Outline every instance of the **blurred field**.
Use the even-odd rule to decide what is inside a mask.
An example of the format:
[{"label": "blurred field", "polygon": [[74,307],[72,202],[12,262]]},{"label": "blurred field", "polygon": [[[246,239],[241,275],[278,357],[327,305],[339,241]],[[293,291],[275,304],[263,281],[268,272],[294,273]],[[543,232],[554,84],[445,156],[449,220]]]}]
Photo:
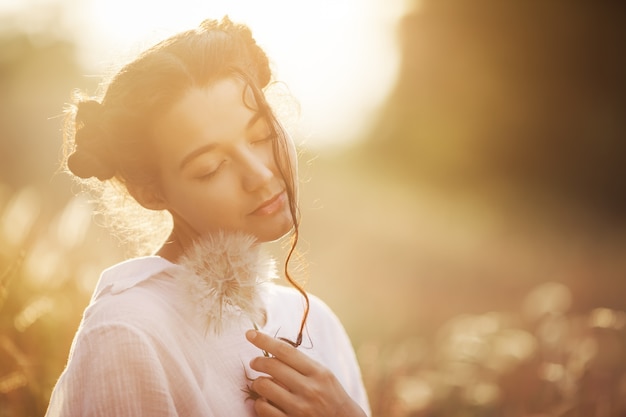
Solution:
[{"label": "blurred field", "polygon": [[[397,85],[370,132],[348,149],[304,152],[302,159],[302,243],[300,247],[308,264],[308,289],[322,297],[342,319],[357,351],[376,417],[441,416],[585,416],[626,416],[626,116],[624,9],[617,3],[571,4],[562,0],[548,4],[520,2],[417,1],[398,29],[403,60]],[[93,79],[83,77],[72,43],[45,32],[29,36],[14,28],[0,32],[0,417],[40,416],[44,412],[51,389],[65,363],[72,337],[101,269],[123,258],[125,249],[92,219],[90,204],[57,169],[61,142],[60,115],[73,87],[94,89]]]}]

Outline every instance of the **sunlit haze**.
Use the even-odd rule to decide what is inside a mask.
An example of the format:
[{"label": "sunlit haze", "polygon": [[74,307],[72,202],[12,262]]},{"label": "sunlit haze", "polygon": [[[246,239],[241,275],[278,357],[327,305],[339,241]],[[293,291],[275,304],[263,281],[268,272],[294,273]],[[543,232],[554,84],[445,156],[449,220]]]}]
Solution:
[{"label": "sunlit haze", "polygon": [[[284,269],[313,296],[307,328],[316,327],[317,314],[328,306],[346,330],[337,342],[304,333],[300,352],[353,345],[373,417],[450,416],[581,416],[626,417],[626,76],[626,7],[620,2],[449,0],[0,0],[0,417],[44,416],[57,380],[72,383],[64,371],[79,327],[104,269],[130,257],[154,254],[172,230],[168,211],[154,211],[156,218],[117,193],[117,183],[93,190],[64,169],[75,138],[73,121],[62,112],[76,87],[96,96],[98,81],[109,77],[143,50],[179,31],[196,28],[206,18],[246,23],[271,60],[274,78],[291,90],[285,102],[271,100],[299,147],[297,248],[288,258],[291,238],[264,245],[264,252],[276,259],[278,285],[289,286]],[[96,124],[78,140],[96,139],[95,146],[109,147],[112,138]],[[296,338],[296,330],[286,321],[276,336]],[[210,191],[212,182],[198,181],[197,193]],[[206,209],[207,222],[214,225],[217,208]],[[136,290],[162,285],[154,279]],[[300,319],[300,304],[289,307]],[[81,394],[89,395],[89,386],[81,385]]]},{"label": "sunlit haze", "polygon": [[375,111],[386,97],[395,81],[399,58],[395,40],[395,24],[402,14],[405,2],[401,0],[333,0],[300,1],[288,0],[250,0],[232,1],[180,0],[176,1],[128,0],[32,0],[24,2],[7,1],[0,5],[0,10],[29,9],[24,18],[24,26],[32,28],[46,20],[42,15],[53,8],[59,22],[79,45],[82,61],[90,76],[100,76],[110,67],[124,62],[142,49],[175,32],[194,27],[205,18],[220,18],[227,14],[232,20],[248,24],[252,29],[256,39],[270,56],[277,80],[284,81],[301,106],[298,130],[309,146],[318,147],[333,144],[346,144],[356,139],[369,127]]}]

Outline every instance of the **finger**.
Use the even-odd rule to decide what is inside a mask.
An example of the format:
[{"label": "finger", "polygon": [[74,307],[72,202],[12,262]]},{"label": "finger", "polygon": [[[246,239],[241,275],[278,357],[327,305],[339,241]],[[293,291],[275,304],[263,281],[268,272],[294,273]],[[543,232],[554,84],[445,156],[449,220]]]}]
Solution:
[{"label": "finger", "polygon": [[258,377],[252,384],[252,388],[260,397],[268,402],[268,406],[274,407],[282,411],[283,410],[287,409],[289,404],[295,401],[295,397],[285,388],[271,378],[263,377]]},{"label": "finger", "polygon": [[292,368],[305,375],[315,372],[316,363],[307,356],[285,342],[281,341],[261,332],[254,330],[249,330],[246,334],[247,339],[258,348],[268,352]]},{"label": "finger", "polygon": [[281,384],[286,388],[293,392],[306,383],[306,377],[296,370],[283,362],[277,358],[273,358],[257,357],[250,361],[250,367],[254,370],[271,376],[277,383]]},{"label": "finger", "polygon": [[287,415],[281,410],[267,401],[266,399],[260,398],[255,401],[254,406],[255,412],[258,417],[284,417]]}]

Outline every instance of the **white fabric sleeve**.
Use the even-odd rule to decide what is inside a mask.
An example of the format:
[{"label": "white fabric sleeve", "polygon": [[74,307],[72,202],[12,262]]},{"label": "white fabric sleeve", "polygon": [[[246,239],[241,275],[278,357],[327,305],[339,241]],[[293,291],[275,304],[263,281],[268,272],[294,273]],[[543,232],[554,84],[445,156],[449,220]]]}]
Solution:
[{"label": "white fabric sleeve", "polygon": [[340,381],[351,398],[358,403],[367,415],[371,417],[371,411],[367,394],[364,386],[360,369],[353,346],[347,333],[344,327],[339,319],[331,309],[320,299],[314,296],[310,296],[312,312],[314,310],[321,311],[324,322],[315,330],[324,332],[325,353],[325,360]]},{"label": "white fabric sleeve", "polygon": [[67,366],[53,392],[46,417],[68,417],[72,416],[95,417],[141,417],[176,416],[176,412],[166,375],[153,343],[143,334],[123,323],[102,325],[79,333]]}]

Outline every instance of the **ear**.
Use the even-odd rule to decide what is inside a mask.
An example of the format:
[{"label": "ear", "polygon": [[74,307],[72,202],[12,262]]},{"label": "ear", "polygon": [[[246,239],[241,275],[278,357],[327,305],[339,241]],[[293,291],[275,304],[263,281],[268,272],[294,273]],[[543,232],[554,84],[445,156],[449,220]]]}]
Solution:
[{"label": "ear", "polygon": [[166,201],[156,184],[135,184],[127,183],[126,185],[129,192],[134,199],[143,207],[150,210],[162,210],[167,208]]}]

